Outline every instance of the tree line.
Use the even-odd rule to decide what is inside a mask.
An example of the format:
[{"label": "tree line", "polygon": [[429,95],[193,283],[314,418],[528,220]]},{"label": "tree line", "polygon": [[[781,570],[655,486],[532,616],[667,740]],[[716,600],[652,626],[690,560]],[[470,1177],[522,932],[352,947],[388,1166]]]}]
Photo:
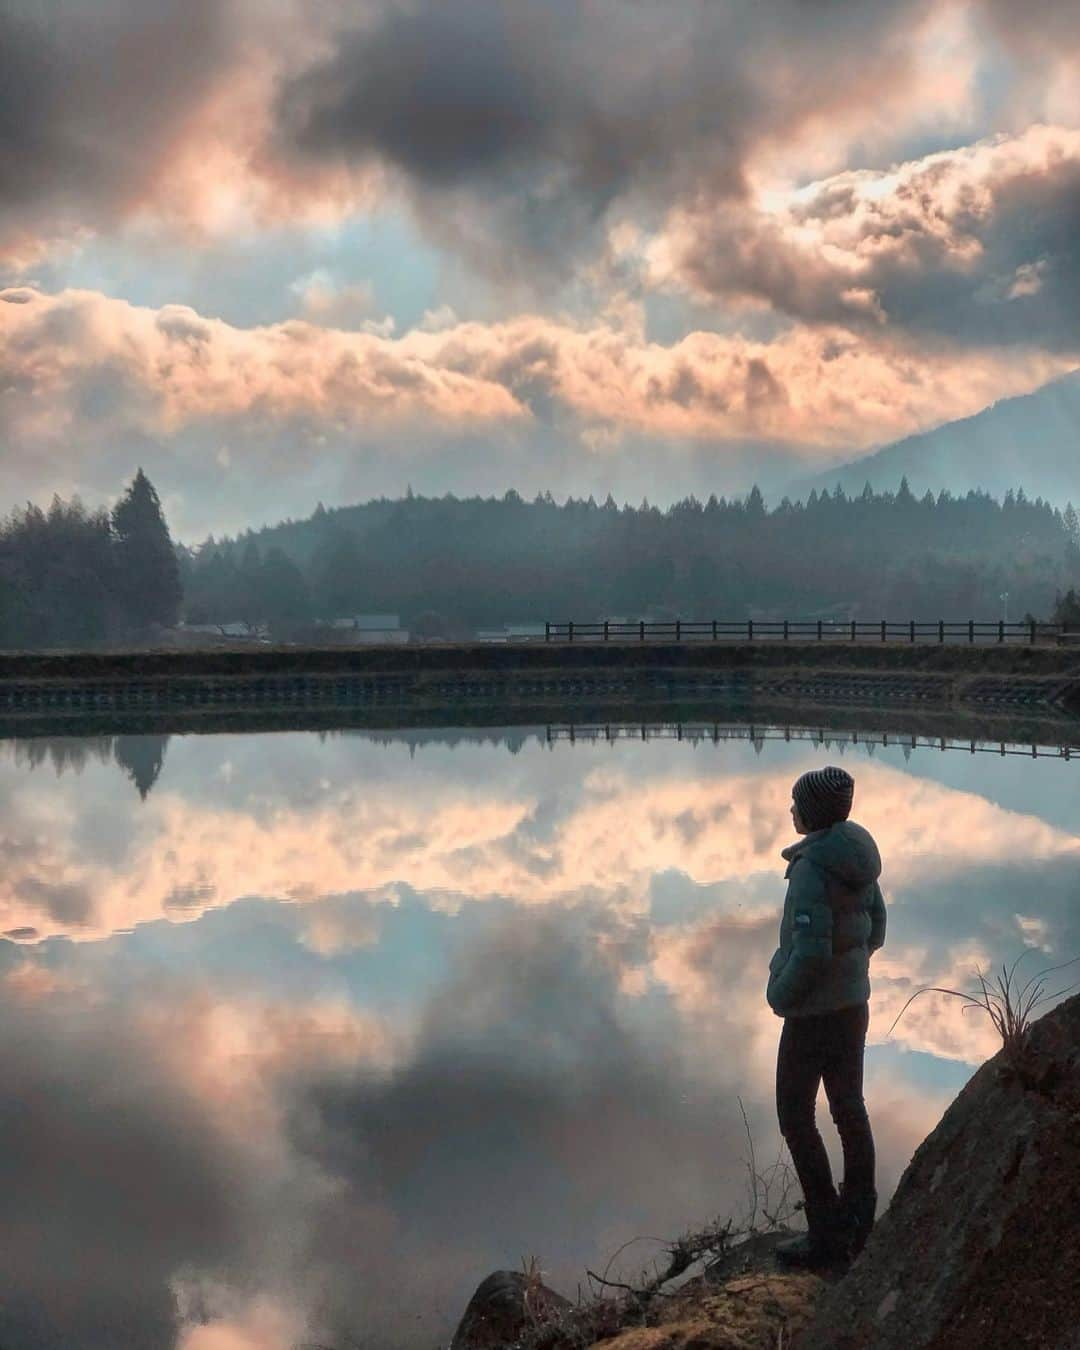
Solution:
[{"label": "tree line", "polygon": [[1010,617],[1080,617],[1080,522],[1071,502],[1063,510],[1018,488],[999,501],[983,491],[913,495],[905,478],[896,492],[822,493],[768,508],[758,488],[737,499],[688,497],[666,509],[570,499],[559,505],[548,492],[528,502],[513,490],[498,498],[406,495],[328,511],[321,503],[311,517],[190,547],[173,544],[156,491],[141,469],[112,511],[94,511],[56,497],[47,512],[31,504],[0,522],[0,646],[37,648],[146,640],[183,619],[189,624],[264,623],[280,639],[318,640],[318,623],[365,613],[397,613],[404,627],[422,637],[466,637],[480,627],[548,619],[814,617],[955,619],[997,617],[1007,592]]},{"label": "tree line", "polygon": [[1010,617],[1050,618],[1070,587],[1080,586],[1080,523],[1072,503],[1062,510],[1019,489],[998,500],[981,491],[915,496],[904,478],[896,492],[812,493],[804,503],[784,499],[770,511],[757,487],[744,498],[686,498],[663,511],[645,501],[638,507],[572,499],[558,505],[548,492],[529,502],[512,490],[500,498],[425,497],[413,494],[330,511],[320,505],[312,517],[183,551],[181,565],[188,615],[201,622],[262,621],[284,634],[309,622],[366,613],[398,612],[403,625],[423,636],[465,636],[479,627],[549,619],[797,617],[832,614],[877,619],[998,617],[1006,591]]},{"label": "tree line", "polygon": [[88,511],[77,497],[68,503],[55,495],[47,512],[31,503],[0,521],[0,648],[86,647],[110,640],[146,637],[154,628],[175,625],[183,603],[179,556],[172,542],[156,491],[141,468],[112,510]]}]

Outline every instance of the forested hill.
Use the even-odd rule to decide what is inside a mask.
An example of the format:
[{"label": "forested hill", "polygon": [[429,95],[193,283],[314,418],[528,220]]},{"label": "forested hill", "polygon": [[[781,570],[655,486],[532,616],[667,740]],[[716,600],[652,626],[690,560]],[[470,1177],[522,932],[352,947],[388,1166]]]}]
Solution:
[{"label": "forested hill", "polygon": [[335,510],[318,509],[312,518],[180,552],[186,614],[190,622],[269,621],[282,627],[315,617],[328,618],[364,613],[397,613],[406,628],[449,635],[478,626],[561,617],[680,615],[684,617],[744,616],[751,610],[800,615],[839,610],[875,617],[996,617],[1007,590],[1011,617],[1050,614],[1056,593],[1080,582],[1080,541],[1076,513],[1011,491],[1000,501],[980,492],[915,498],[904,481],[897,492],[811,494],[805,503],[782,502],[770,511],[757,489],[740,501],[687,499],[666,510],[573,500],[558,505],[549,494],[527,503],[513,491],[498,499],[409,496]]},{"label": "forested hill", "polygon": [[1001,400],[978,414],[893,443],[868,456],[796,482],[788,490],[803,498],[811,489],[831,491],[839,483],[847,492],[859,491],[867,480],[877,489],[896,484],[906,474],[916,494],[961,485],[974,485],[999,496],[1018,482],[1055,501],[1080,500],[1080,370],[1053,381],[1028,395]]}]

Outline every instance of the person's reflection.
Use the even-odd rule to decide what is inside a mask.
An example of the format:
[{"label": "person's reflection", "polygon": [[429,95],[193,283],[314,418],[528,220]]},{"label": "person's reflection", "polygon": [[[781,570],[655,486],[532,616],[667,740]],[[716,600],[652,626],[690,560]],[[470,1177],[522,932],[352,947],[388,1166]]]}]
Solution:
[{"label": "person's reflection", "polygon": [[[792,1265],[817,1265],[855,1257],[872,1229],[876,1207],[874,1142],[863,1096],[863,1062],[869,1015],[869,958],[884,942],[887,916],[880,887],[881,859],[875,842],[867,830],[849,819],[855,782],[841,767],[829,766],[802,775],[793,786],[792,822],[803,839],[782,850],[788,883],[778,947],[770,963],[767,999],[774,1012],[784,1019],[777,1059],[776,1098],[779,1123],[803,1190],[808,1233],[777,1245],[777,1259]],[[839,1195],[834,1186],[828,1155],[815,1122],[815,1103],[822,1080],[843,1150],[844,1174]]]}]

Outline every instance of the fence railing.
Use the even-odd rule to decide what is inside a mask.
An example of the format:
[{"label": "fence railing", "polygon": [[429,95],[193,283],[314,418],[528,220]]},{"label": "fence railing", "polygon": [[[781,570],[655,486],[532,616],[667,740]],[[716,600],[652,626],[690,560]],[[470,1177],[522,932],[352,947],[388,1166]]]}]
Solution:
[{"label": "fence railing", "polygon": [[1030,621],[937,620],[933,621],[794,620],[688,621],[679,619],[667,621],[546,622],[545,642],[637,642],[802,641],[876,641],[958,643],[1035,643],[1040,639],[1059,639],[1072,636],[1059,624]]},{"label": "fence railing", "polygon": [[876,747],[899,749],[906,752],[918,749],[951,750],[1030,758],[1056,758],[1068,761],[1080,758],[1080,744],[1025,743],[947,736],[799,727],[789,725],[706,722],[676,723],[547,724],[545,734],[548,744],[563,740],[575,743],[670,739],[697,745],[705,742],[748,741],[757,744],[769,741],[806,741],[825,748],[862,747],[872,753]]}]

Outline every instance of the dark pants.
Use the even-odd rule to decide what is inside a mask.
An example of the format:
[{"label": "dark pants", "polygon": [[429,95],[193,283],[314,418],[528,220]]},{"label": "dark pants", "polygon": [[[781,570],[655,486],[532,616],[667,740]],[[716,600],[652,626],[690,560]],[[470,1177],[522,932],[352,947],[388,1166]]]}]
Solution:
[{"label": "dark pants", "polygon": [[866,1003],[829,1013],[785,1018],[780,1039],[777,1064],[776,1097],[779,1126],[793,1160],[804,1195],[808,1225],[814,1229],[834,1212],[837,1201],[828,1154],[815,1122],[815,1105],[820,1083],[824,1081],[830,1112],[841,1139],[844,1164],[843,1195],[860,1199],[875,1192],[875,1148],[863,1095],[863,1060],[869,1013]]}]

